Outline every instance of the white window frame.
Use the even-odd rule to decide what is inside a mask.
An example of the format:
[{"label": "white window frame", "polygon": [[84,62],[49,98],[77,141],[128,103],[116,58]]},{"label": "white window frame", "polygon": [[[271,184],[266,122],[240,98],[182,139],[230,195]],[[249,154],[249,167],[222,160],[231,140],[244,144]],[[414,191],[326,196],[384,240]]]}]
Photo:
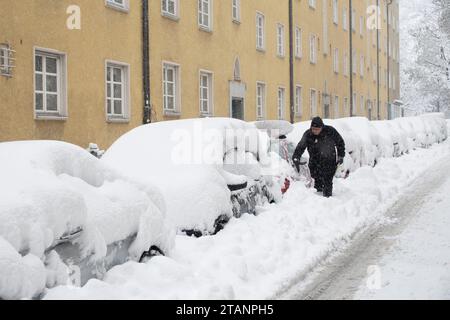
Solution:
[{"label": "white window frame", "polygon": [[347,11],[348,11],[346,7],[344,7],[343,12],[343,29],[344,31],[348,31],[348,20],[347,15],[348,15]]},{"label": "white window frame", "polygon": [[309,7],[313,9],[317,8],[316,7],[316,0],[308,0]]},{"label": "white window frame", "polygon": [[256,12],[256,49],[260,51],[265,51],[265,23],[265,18],[264,14],[260,12]]},{"label": "white window frame", "polygon": [[[105,5],[110,8],[118,10],[124,12],[129,12],[129,0],[105,0]],[[122,4],[118,2],[122,1]]]},{"label": "white window frame", "polygon": [[[171,115],[178,116],[181,114],[181,66],[176,63],[168,61],[162,61],[162,96],[163,100],[162,102],[164,115],[171,116]],[[166,69],[170,69],[174,71],[174,88],[173,92],[174,104],[174,109],[169,109],[166,107],[168,95],[166,95],[166,86],[165,75]]]},{"label": "white window frame", "polygon": [[336,95],[334,98],[334,117],[335,119],[339,118],[340,114],[339,116],[339,96]]},{"label": "white window frame", "polygon": [[[256,86],[256,116],[258,120],[262,120],[265,119],[266,115],[266,83],[261,81],[257,81]],[[260,95],[260,90],[258,89],[261,89],[261,93]]]},{"label": "white window frame", "polygon": [[[66,120],[68,116],[67,85],[67,54],[53,49],[34,47],[33,50],[33,107],[35,120]],[[47,110],[46,103],[47,105],[47,94],[55,95],[56,94],[47,92],[46,84],[47,76],[56,76],[57,86],[56,92],[57,98],[57,110]],[[57,70],[56,74],[53,73],[49,74],[46,70],[46,57],[56,58]],[[43,110],[36,110],[36,94],[42,94],[43,98]],[[42,71],[36,71],[36,56],[42,56]],[[42,76],[42,90],[37,90],[36,78],[37,74]]]},{"label": "white window frame", "polygon": [[353,50],[352,57],[353,55],[352,62],[352,70],[351,72],[356,75],[357,73],[357,54],[356,50]]},{"label": "white window frame", "polygon": [[[161,12],[162,16],[178,20],[179,18],[179,0],[161,0]],[[169,2],[172,2],[174,7],[174,11],[173,13],[169,11],[168,10],[169,6]],[[166,9],[163,8],[166,7]]]},{"label": "white window frame", "polygon": [[354,9],[352,9],[351,24],[351,28],[354,33],[356,30],[356,20],[355,22],[356,10]]},{"label": "white window frame", "polygon": [[[131,102],[131,91],[130,78],[131,80],[130,71],[130,65],[127,63],[117,61],[109,60],[105,60],[105,110],[106,118],[107,122],[127,122],[130,120]],[[122,82],[117,82],[112,78],[108,79],[109,68],[120,69]],[[121,97],[120,99],[114,97],[114,85],[120,84],[122,89],[121,92]],[[122,102],[121,108],[122,108],[121,113],[114,113],[114,102],[119,99]],[[110,108],[111,112],[108,112],[108,101],[111,101]],[[112,96],[108,96],[108,87],[110,88],[110,92]]]},{"label": "white window frame", "polygon": [[344,55],[343,66],[344,76],[349,76],[349,58],[348,53],[345,53]]},{"label": "white window frame", "polygon": [[[199,72],[199,110],[201,116],[212,116],[214,113],[214,76],[212,71],[200,69]],[[207,77],[207,87],[203,87],[203,77]],[[204,97],[203,93],[203,89],[207,89],[207,97]],[[203,108],[203,104],[206,100],[207,106],[206,112]]]},{"label": "white window frame", "polygon": [[300,85],[296,85],[295,90],[295,116],[298,117],[302,117],[303,111],[303,87]]},{"label": "white window frame", "polygon": [[[317,90],[314,88],[310,88],[310,114],[311,118],[318,115],[318,97]],[[313,98],[314,96],[314,100]]]},{"label": "white window frame", "polygon": [[241,4],[240,0],[232,0],[232,21],[235,22],[240,23],[241,21]]},{"label": "white window frame", "polygon": [[301,28],[297,26],[295,30],[295,56],[296,58],[301,59],[303,54],[302,39],[302,30]]},{"label": "white window frame", "polygon": [[284,58],[285,56],[285,44],[284,25],[280,23],[277,23],[277,56],[280,57]]},{"label": "white window frame", "polygon": [[361,96],[360,99],[360,104],[361,114],[364,115],[365,115],[365,105],[364,96]]},{"label": "white window frame", "polygon": [[338,25],[339,21],[339,9],[338,0],[333,0],[333,23],[336,25]]},{"label": "white window frame", "polygon": [[360,76],[363,77],[364,77],[365,62],[365,58],[362,54],[360,57]]},{"label": "white window frame", "polygon": [[317,36],[314,34],[310,34],[309,40],[310,52],[310,63],[312,64],[316,64],[317,62]]},{"label": "white window frame", "polygon": [[334,51],[333,68],[335,73],[338,74],[339,72],[339,49],[337,48],[335,48]]},{"label": "white window frame", "polygon": [[12,76],[13,63],[15,59],[11,56],[15,51],[10,48],[9,44],[4,43],[0,43],[0,75],[8,77]]},{"label": "white window frame", "polygon": [[[213,29],[213,0],[198,0],[198,25],[200,30],[211,32]],[[206,2],[208,5],[208,11],[206,12],[205,13],[204,6]],[[205,23],[205,16],[207,19],[207,23]]]},{"label": "white window frame", "polygon": [[360,16],[359,23],[360,21],[360,37],[363,37],[364,29],[364,20],[363,16]]},{"label": "white window frame", "polygon": [[286,91],[285,87],[279,86],[277,92],[277,114],[278,120],[284,120],[285,118],[285,113],[286,95]]},{"label": "white window frame", "polygon": [[353,93],[353,103],[352,114],[355,115],[356,115],[357,107],[357,94],[355,93]]},{"label": "white window frame", "polygon": [[345,116],[349,115],[349,104],[348,97],[344,97],[343,106],[343,112]]}]

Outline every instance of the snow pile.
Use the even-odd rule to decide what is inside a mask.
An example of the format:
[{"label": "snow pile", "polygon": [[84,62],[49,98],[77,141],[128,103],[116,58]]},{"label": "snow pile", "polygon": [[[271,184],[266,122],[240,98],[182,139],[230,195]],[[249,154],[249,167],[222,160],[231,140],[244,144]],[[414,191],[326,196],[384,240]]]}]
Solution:
[{"label": "snow pile", "polygon": [[[42,284],[62,284],[57,280],[65,278],[59,274],[62,270],[56,253],[50,251],[59,239],[83,229],[81,236],[76,240],[80,247],[82,256],[96,261],[105,257],[108,245],[136,234],[138,238],[130,249],[131,258],[136,259],[153,244],[158,245],[164,250],[170,249],[170,242],[162,227],[165,210],[164,200],[158,190],[149,184],[143,185],[126,179],[81,148],[67,143],[52,141],[26,141],[18,142],[0,143],[0,194],[0,241],[2,241],[0,252],[0,267],[1,283],[0,298],[30,298],[43,289]],[[47,268],[49,279],[42,280],[41,274],[46,272],[42,261]],[[14,281],[7,280],[12,273]],[[145,237],[139,233],[146,232]]]},{"label": "snow pile", "polygon": [[221,216],[232,217],[231,193],[226,184],[238,184],[261,176],[261,164],[267,155],[267,141],[255,127],[248,123],[239,120],[224,118],[213,119],[190,119],[155,123],[138,127],[119,138],[103,155],[102,161],[131,177],[137,177],[156,184],[162,190],[167,206],[167,214],[172,226],[179,231],[186,230],[195,230],[212,233],[216,219]]},{"label": "snow pile", "polygon": [[347,179],[335,179],[335,196],[328,199],[307,188],[300,182],[294,183],[285,195],[283,202],[260,207],[257,216],[245,215],[239,219],[234,219],[217,235],[198,238],[177,236],[175,248],[169,257],[159,257],[144,264],[129,262],[111,269],[103,281],[91,280],[83,288],[63,287],[54,288],[48,292],[45,299],[268,299],[276,297],[293,283],[299,281],[331,253],[337,250],[357,232],[372,224],[385,222],[384,213],[397,201],[404,191],[420,175],[450,155],[450,141],[426,149],[419,148],[399,158],[380,158],[376,167],[366,166],[357,170]]}]

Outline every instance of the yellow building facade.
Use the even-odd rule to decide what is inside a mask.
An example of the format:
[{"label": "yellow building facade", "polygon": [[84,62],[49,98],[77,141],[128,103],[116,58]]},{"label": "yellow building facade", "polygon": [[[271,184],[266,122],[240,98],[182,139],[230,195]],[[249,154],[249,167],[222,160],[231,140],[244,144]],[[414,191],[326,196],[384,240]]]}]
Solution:
[{"label": "yellow building facade", "polygon": [[[399,99],[398,0],[380,0],[256,0],[0,0],[0,7],[8,9],[0,11],[0,48],[9,61],[0,76],[0,109],[4,115],[0,120],[0,141],[27,139],[54,139],[67,141],[84,146],[93,141],[105,149],[121,134],[143,123],[198,117],[232,117],[250,121],[265,119],[306,120],[317,114],[328,119],[356,115],[383,119],[388,117],[387,103]],[[143,30],[148,31],[148,68],[145,62]],[[148,29],[143,24],[144,4],[148,5]],[[151,111],[149,115],[144,112],[146,92]],[[148,91],[143,83],[147,71],[149,80]]]}]

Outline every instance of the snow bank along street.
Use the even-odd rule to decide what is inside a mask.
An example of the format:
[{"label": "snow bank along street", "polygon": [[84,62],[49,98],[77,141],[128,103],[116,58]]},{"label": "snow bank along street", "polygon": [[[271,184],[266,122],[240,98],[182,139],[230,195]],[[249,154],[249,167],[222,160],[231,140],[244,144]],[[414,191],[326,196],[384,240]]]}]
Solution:
[{"label": "snow bank along street", "polygon": [[[450,144],[447,138],[447,124],[440,113],[418,117],[371,122],[363,118],[341,119],[326,122],[340,131],[346,143],[348,153],[337,177],[351,171],[347,179],[335,179],[335,197],[328,199],[305,187],[304,181],[293,181],[284,196],[279,190],[287,177],[291,176],[290,166],[275,152],[270,151],[268,133],[258,130],[258,142],[255,149],[246,144],[226,146],[213,164],[188,166],[178,171],[168,156],[176,145],[158,143],[158,138],[168,137],[172,126],[178,126],[189,132],[198,122],[210,128],[253,130],[253,124],[227,119],[183,120],[137,128],[119,139],[100,160],[69,144],[53,142],[0,143],[1,175],[0,189],[5,196],[0,199],[0,298],[89,299],[262,299],[275,297],[313,269],[318,263],[351,239],[355,233],[376,223],[384,223],[386,210],[402,195],[403,190],[418,176],[450,154]],[[228,186],[245,183],[257,188],[259,182],[273,198],[259,201],[255,214],[236,214]],[[78,263],[88,266],[94,276],[82,275],[83,287],[69,285]],[[287,140],[292,144],[297,143],[309,123],[295,124]],[[143,254],[154,245],[166,255],[142,260]],[[224,217],[224,229],[215,234],[217,217]],[[186,236],[186,229],[204,233],[200,238]],[[245,159],[244,164],[233,165],[233,159]],[[224,146],[223,136],[219,136],[216,143]],[[121,249],[125,248],[125,254],[116,256]],[[255,182],[259,176],[264,176],[263,181]]]}]

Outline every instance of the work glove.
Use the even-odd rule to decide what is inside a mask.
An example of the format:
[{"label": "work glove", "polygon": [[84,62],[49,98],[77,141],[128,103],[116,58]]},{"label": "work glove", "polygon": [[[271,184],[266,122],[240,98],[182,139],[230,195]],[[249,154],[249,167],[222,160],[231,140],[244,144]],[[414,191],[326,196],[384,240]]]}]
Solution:
[{"label": "work glove", "polygon": [[337,159],[337,165],[342,165],[344,161],[344,157],[340,157],[340,155]]}]

